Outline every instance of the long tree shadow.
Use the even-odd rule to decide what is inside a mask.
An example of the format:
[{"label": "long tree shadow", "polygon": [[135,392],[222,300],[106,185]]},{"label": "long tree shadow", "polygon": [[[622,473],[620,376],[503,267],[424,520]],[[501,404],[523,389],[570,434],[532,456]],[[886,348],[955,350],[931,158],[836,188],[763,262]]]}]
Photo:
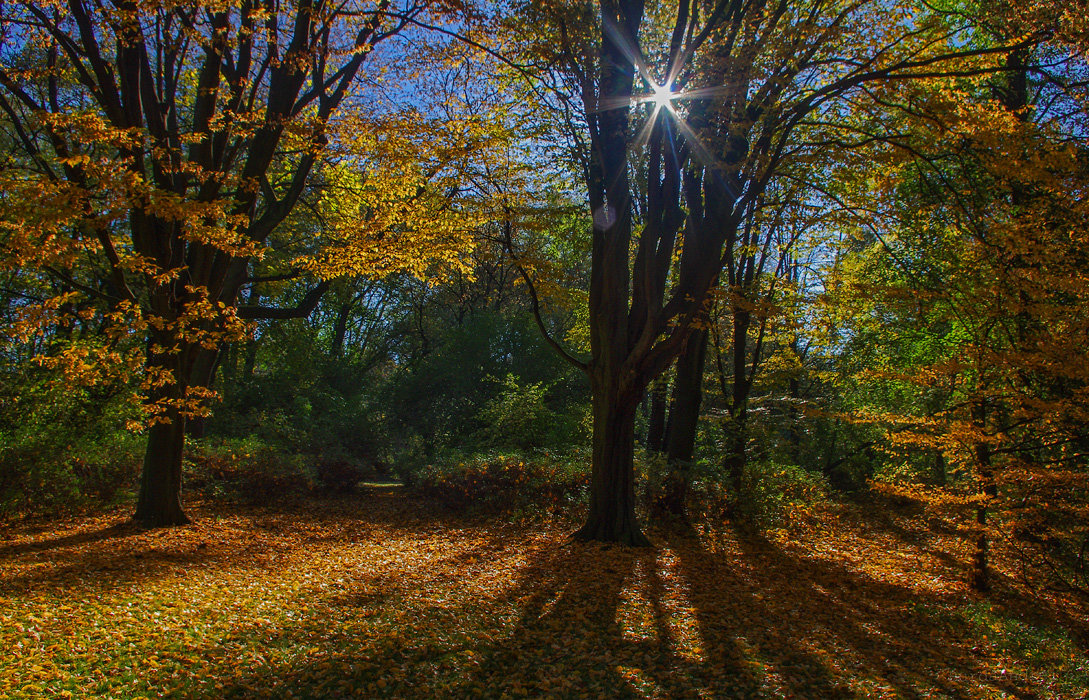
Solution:
[{"label": "long tree shadow", "polygon": [[[974,514],[945,512],[932,513],[923,521],[928,512],[922,505],[873,492],[857,503],[857,507],[848,511],[844,526],[861,540],[871,539],[875,534],[891,536],[898,548],[908,548],[938,563],[929,567],[931,575],[967,583],[972,577],[975,530],[957,522],[974,518]],[[1081,605],[1065,606],[1040,595],[1035,583],[1016,573],[1017,565],[1001,559],[1014,556],[1000,537],[991,537],[990,591],[978,601],[993,609],[1001,616],[1042,628],[1062,629],[1068,633],[1082,655],[1089,655],[1089,621]]]},{"label": "long tree shadow", "polygon": [[[747,665],[742,649],[727,635],[713,637],[713,649],[704,648],[677,619],[686,613],[686,601],[677,600],[674,559],[667,547],[653,550],[589,544],[567,544],[551,555],[543,558],[525,571],[510,596],[521,601],[521,614],[515,629],[498,644],[485,650],[480,668],[453,696],[463,696],[485,688],[487,697],[506,697],[524,693],[531,697],[741,697],[753,695],[759,685]],[[710,664],[701,657],[706,651],[715,657]],[[709,619],[704,624],[719,624]]]},{"label": "long tree shadow", "polygon": [[[617,619],[623,591],[640,571],[652,571],[655,552],[602,545],[552,541],[534,549],[518,571],[517,580],[487,603],[489,608],[509,611],[515,616],[507,626],[482,628],[471,618],[473,605],[448,600],[415,609],[382,628],[393,632],[380,638],[372,636],[383,615],[399,615],[393,610],[414,594],[404,583],[382,575],[356,581],[354,592],[333,601],[344,609],[371,607],[373,626],[356,627],[359,637],[325,649],[314,659],[240,678],[219,688],[222,697],[248,696],[256,692],[312,697],[367,697],[379,695],[398,697],[646,697],[640,678],[657,664],[669,667],[671,659],[659,655],[656,643],[627,637]],[[525,531],[486,538],[435,563],[435,569],[454,570],[480,558],[513,556],[524,545]],[[271,644],[295,644],[313,635],[314,619],[285,632]],[[344,648],[355,645],[356,652],[346,652]],[[339,684],[329,685],[330,678],[337,678]]]},{"label": "long tree shadow", "polygon": [[[488,639],[503,635],[503,629],[482,629],[473,618],[481,604],[482,586],[497,560],[519,559],[527,539],[525,529],[507,527],[478,529],[461,524],[440,550],[418,560],[427,565],[409,572],[391,565],[388,571],[379,565],[353,574],[347,591],[332,593],[321,601],[321,608],[350,623],[329,636],[327,617],[307,616],[271,636],[265,635],[263,645],[272,648],[310,647],[314,655],[243,671],[223,652],[251,643],[258,631],[245,626],[207,651],[207,656],[226,659],[215,690],[208,693],[217,697],[287,696],[319,698],[334,697],[462,697],[466,694],[454,691],[445,680],[457,677],[451,667],[463,664],[471,656],[474,668],[488,655]],[[526,564],[527,585],[498,593],[492,604],[499,606],[527,603],[532,608],[547,607],[556,572],[569,569],[558,561],[573,561],[553,545],[533,552]],[[429,540],[430,532],[413,532],[409,546]],[[542,676],[539,692],[547,688],[546,675]],[[509,644],[493,647],[510,650]]]},{"label": "long tree shadow", "polygon": [[522,610],[514,630],[499,644],[483,651],[480,667],[466,688],[487,688],[496,695],[526,693],[531,696],[550,695],[569,696],[607,692],[620,698],[631,694],[630,680],[620,675],[619,669],[632,654],[616,620],[621,592],[639,564],[653,558],[652,552],[605,545],[566,543],[550,551],[526,568],[510,595]]},{"label": "long tree shadow", "polygon": [[[119,570],[80,584],[76,594],[176,568],[196,571],[232,567],[242,553],[257,577],[281,560],[254,556],[263,547],[292,555],[283,561],[314,581],[296,611],[271,630],[253,614],[203,648],[212,665],[201,673],[220,686],[185,691],[205,696],[400,697],[790,697],[1034,695],[1033,680],[1026,669],[1003,668],[978,647],[978,633],[953,619],[973,599],[962,591],[914,586],[905,571],[856,566],[857,561],[730,531],[715,540],[690,530],[654,531],[654,550],[567,542],[558,530],[481,524],[407,505],[393,495],[360,505],[349,501],[282,509],[242,509],[222,527],[237,540],[229,547],[177,551],[122,533],[113,539],[103,528],[43,551],[57,560],[49,572],[0,577],[0,589],[50,582],[60,573],[103,562]],[[247,669],[236,663],[243,648],[269,660]],[[352,564],[335,569],[308,564],[322,557],[346,557]],[[925,547],[916,541],[902,551],[924,554]],[[1025,602],[1011,598],[998,604],[1010,609]],[[37,556],[33,547],[7,558]],[[176,535],[156,533],[165,543]],[[330,617],[349,622],[330,626]]]},{"label": "long tree shadow", "polygon": [[350,497],[287,501],[263,506],[217,502],[195,502],[190,509],[195,522],[179,528],[145,529],[131,523],[123,511],[94,519],[107,525],[50,537],[45,527],[28,526],[7,535],[20,540],[0,548],[0,594],[20,595],[39,588],[62,587],[101,593],[139,581],[144,582],[168,575],[264,566],[307,545],[378,540],[390,536],[453,532],[483,526],[448,511],[404,498],[403,487],[364,489]]},{"label": "long tree shadow", "polygon": [[91,531],[74,533],[2,546],[0,546],[0,559],[22,555],[29,553],[46,552],[53,550],[84,545],[105,540],[114,540],[140,533],[143,529],[129,521],[122,521]]},{"label": "long tree shadow", "polygon": [[824,559],[797,556],[764,539],[750,535],[731,538],[738,548],[732,552],[710,552],[701,538],[691,535],[671,539],[669,544],[678,554],[682,573],[691,586],[691,596],[711,664],[732,660],[722,651],[734,649],[742,639],[755,666],[766,669],[760,694],[769,696],[836,697],[892,693],[911,698],[937,692],[956,697],[987,694],[1035,697],[1030,679],[1019,673],[993,670],[972,653],[972,639],[959,637],[956,630],[937,626],[926,610],[950,606],[955,600],[866,576]]},{"label": "long tree shadow", "polygon": [[43,538],[35,534],[21,535],[32,539],[0,547],[0,593],[19,594],[43,587],[60,586],[99,593],[137,581],[147,581],[173,573],[187,573],[261,564],[262,558],[287,553],[310,541],[370,536],[376,523],[382,523],[394,506],[382,503],[375,507],[329,501],[317,510],[314,505],[278,504],[270,508],[227,504],[197,504],[192,510],[195,516],[193,524],[175,528],[147,529],[134,524],[122,513],[101,518],[113,522],[100,528]]}]

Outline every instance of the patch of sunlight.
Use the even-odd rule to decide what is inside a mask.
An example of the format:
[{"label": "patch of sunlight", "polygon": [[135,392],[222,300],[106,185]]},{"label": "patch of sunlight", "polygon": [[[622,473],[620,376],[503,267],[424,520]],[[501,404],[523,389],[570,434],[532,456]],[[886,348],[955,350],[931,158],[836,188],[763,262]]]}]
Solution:
[{"label": "patch of sunlight", "polygon": [[660,614],[666,621],[666,630],[675,654],[684,659],[701,663],[708,661],[703,637],[698,616],[698,609],[692,600],[689,583],[678,569],[679,561],[671,550],[663,548],[659,553],[654,565],[659,581],[660,592],[659,597]]},{"label": "patch of sunlight", "polygon": [[624,641],[640,644],[647,643],[657,645],[660,641],[655,611],[655,603],[652,599],[653,594],[649,587],[654,562],[644,558],[635,562],[632,574],[625,583],[619,594],[615,620]]},{"label": "patch of sunlight", "polygon": [[667,697],[664,689],[646,672],[634,666],[621,665],[616,667],[616,673],[630,687],[630,693],[636,697],[652,698]]}]

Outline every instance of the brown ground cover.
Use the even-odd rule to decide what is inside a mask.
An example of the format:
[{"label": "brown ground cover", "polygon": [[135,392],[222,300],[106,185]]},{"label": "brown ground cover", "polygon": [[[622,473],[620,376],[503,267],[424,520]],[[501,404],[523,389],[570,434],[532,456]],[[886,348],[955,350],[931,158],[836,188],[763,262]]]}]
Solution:
[{"label": "brown ground cover", "polygon": [[807,527],[773,536],[692,530],[649,530],[656,547],[642,550],[569,542],[570,522],[497,523],[456,516],[393,487],[379,487],[349,498],[270,508],[196,504],[194,525],[168,530],[140,530],[125,523],[126,510],[54,523],[25,523],[0,532],[0,697],[661,697],[1082,697],[1089,686],[1089,623],[1078,601],[1028,588],[1006,566],[990,596],[975,595],[964,582],[968,547],[955,530],[920,512],[885,505],[839,505],[813,518]]}]

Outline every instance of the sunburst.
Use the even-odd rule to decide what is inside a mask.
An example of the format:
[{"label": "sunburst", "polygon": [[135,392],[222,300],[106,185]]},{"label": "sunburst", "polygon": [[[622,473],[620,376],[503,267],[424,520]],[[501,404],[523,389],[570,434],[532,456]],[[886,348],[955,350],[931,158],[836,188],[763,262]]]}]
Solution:
[{"label": "sunburst", "polygon": [[604,28],[610,37],[636,70],[648,91],[626,98],[605,98],[598,103],[597,110],[602,111],[647,104],[647,117],[631,145],[637,148],[645,147],[649,142],[655,125],[661,123],[666,130],[670,148],[675,149],[679,140],[685,142],[692,156],[710,170],[721,169],[721,162],[686,120],[686,110],[678,108],[681,101],[706,100],[728,93],[727,86],[712,86],[689,89],[680,85],[680,73],[690,56],[685,50],[670,59],[664,80],[658,82],[650,66],[637,46],[619,29],[614,21],[606,21]]}]

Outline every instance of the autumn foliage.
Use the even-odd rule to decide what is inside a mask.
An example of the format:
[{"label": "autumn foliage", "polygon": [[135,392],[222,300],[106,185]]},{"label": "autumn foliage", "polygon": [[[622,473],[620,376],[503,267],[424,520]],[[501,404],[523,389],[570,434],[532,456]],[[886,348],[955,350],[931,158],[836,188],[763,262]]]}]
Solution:
[{"label": "autumn foliage", "polygon": [[1075,696],[1084,692],[1089,588],[1089,119],[1089,33],[1081,3],[764,2],[522,2],[21,0],[0,5],[0,585],[0,696],[608,697]]}]

